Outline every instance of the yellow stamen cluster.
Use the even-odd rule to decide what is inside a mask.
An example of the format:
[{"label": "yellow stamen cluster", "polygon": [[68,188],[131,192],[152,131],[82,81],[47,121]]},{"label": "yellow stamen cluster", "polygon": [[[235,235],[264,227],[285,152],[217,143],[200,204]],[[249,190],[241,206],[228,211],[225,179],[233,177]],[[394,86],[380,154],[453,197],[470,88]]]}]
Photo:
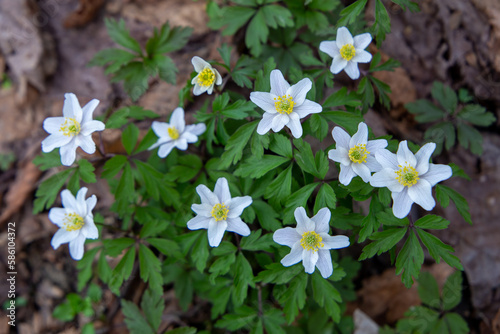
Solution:
[{"label": "yellow stamen cluster", "polygon": [[168,131],[168,135],[174,140],[178,139],[180,135],[179,136],[179,132],[174,126],[170,126],[172,127],[169,127],[167,131]]},{"label": "yellow stamen cluster", "polygon": [[324,247],[324,243],[322,243],[322,237],[314,231],[309,231],[302,234],[301,244],[303,248],[307,250],[311,250],[315,252],[320,248]]},{"label": "yellow stamen cluster", "polygon": [[79,134],[81,129],[80,124],[76,119],[72,118],[65,118],[64,123],[61,125],[60,130],[63,134],[64,135],[69,137],[78,135]]},{"label": "yellow stamen cluster", "polygon": [[367,158],[367,156],[370,152],[366,150],[366,144],[358,144],[350,149],[348,153],[350,160],[355,163],[365,163]]},{"label": "yellow stamen cluster", "polygon": [[215,75],[212,69],[208,68],[204,68],[198,75],[198,84],[204,87],[207,87],[212,86],[215,80]]},{"label": "yellow stamen cluster", "polygon": [[63,221],[63,228],[67,231],[75,231],[81,229],[84,225],[84,219],[79,215],[75,213],[67,213],[64,218]]},{"label": "yellow stamen cluster", "polygon": [[410,187],[416,184],[419,180],[418,173],[414,167],[406,165],[404,166],[399,165],[397,166],[401,168],[396,172],[397,176],[396,179],[401,185]]},{"label": "yellow stamen cluster", "polygon": [[354,46],[351,44],[345,44],[340,50],[341,57],[346,60],[349,61],[354,57],[356,53],[355,50]]},{"label": "yellow stamen cluster", "polygon": [[214,205],[212,210],[211,213],[212,216],[216,221],[225,220],[227,219],[227,215],[229,211],[229,210],[223,203],[219,203],[219,204]]},{"label": "yellow stamen cluster", "polygon": [[289,114],[293,111],[294,105],[295,104],[292,97],[289,95],[285,95],[274,98],[276,111],[281,114]]}]

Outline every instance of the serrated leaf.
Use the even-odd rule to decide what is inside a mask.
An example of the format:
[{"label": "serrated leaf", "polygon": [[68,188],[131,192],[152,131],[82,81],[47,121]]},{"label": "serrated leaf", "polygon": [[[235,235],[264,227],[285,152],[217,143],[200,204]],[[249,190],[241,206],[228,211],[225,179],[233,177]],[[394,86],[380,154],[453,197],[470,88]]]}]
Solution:
[{"label": "serrated leaf", "polygon": [[441,258],[448,264],[456,269],[463,270],[463,267],[459,259],[455,255],[451,254],[454,250],[451,246],[444,244],[440,239],[433,235],[425,231],[420,229],[416,229],[416,231],[423,243],[426,247],[431,255],[438,264],[440,262]]},{"label": "serrated leaf", "polygon": [[288,324],[292,323],[298,314],[301,309],[305,306],[306,297],[307,297],[306,291],[308,275],[302,274],[296,276],[291,282],[289,287],[284,294],[280,297],[280,303],[284,305],[284,309],[283,310]]},{"label": "serrated leaf", "polygon": [[122,46],[138,53],[141,54],[142,52],[141,48],[138,42],[130,36],[130,34],[126,27],[123,18],[118,21],[111,18],[105,18],[105,24],[109,35],[113,41]]},{"label": "serrated leaf", "polygon": [[219,169],[225,169],[241,160],[244,148],[257,127],[258,121],[253,122],[249,123],[242,126],[230,137],[227,143],[224,154],[223,153],[219,162]]},{"label": "serrated leaf", "polygon": [[392,248],[403,238],[407,231],[406,227],[402,228],[395,228],[389,229],[379,232],[377,232],[370,236],[370,240],[375,241],[364,247],[361,255],[358,260],[362,260],[373,257],[375,254],[379,255],[390,250]]},{"label": "serrated leaf", "polygon": [[436,187],[436,197],[442,206],[446,208],[448,206],[450,198],[453,200],[458,211],[465,221],[472,225],[472,220],[471,218],[469,206],[466,200],[463,196],[453,189],[443,185],[438,184]]},{"label": "serrated leaf", "polygon": [[151,290],[146,290],[142,298],[141,303],[141,307],[144,312],[147,320],[153,329],[157,331],[161,323],[163,311],[165,307],[163,297],[162,299],[162,294],[155,293]]},{"label": "serrated leaf", "polygon": [[335,193],[333,189],[328,183],[324,183],[320,188],[316,196],[314,207],[314,212],[316,213],[322,208],[327,207],[331,209],[334,209],[337,201]]},{"label": "serrated leaf", "polygon": [[255,159],[252,157],[246,160],[235,170],[234,175],[244,177],[257,178],[261,177],[270,171],[291,160],[284,157],[273,155],[265,155],[260,159]]},{"label": "serrated leaf", "polygon": [[167,21],[159,30],[155,29],[153,36],[148,41],[146,45],[146,50],[148,55],[161,54],[174,51],[181,49],[186,45],[191,34],[193,29],[189,27],[173,27],[172,29]]},{"label": "serrated leaf", "polygon": [[343,9],[340,13],[341,18],[337,23],[338,26],[345,26],[355,22],[358,16],[361,14],[367,3],[367,0],[358,0],[353,3],[347,7]]},{"label": "serrated leaf", "polygon": [[431,307],[435,309],[440,309],[440,297],[439,288],[437,283],[434,277],[428,272],[422,272],[418,280],[418,293],[421,300],[424,304]]},{"label": "serrated leaf", "polygon": [[415,120],[420,123],[424,123],[437,121],[443,119],[445,115],[445,112],[439,108],[430,101],[422,99],[414,102],[409,103],[405,104],[406,109],[411,113],[416,115]]},{"label": "serrated leaf", "polygon": [[463,108],[460,111],[457,115],[460,118],[473,124],[478,126],[482,126],[486,127],[494,123],[496,119],[493,113],[487,112],[485,108],[479,105],[471,104],[472,105],[467,105]]},{"label": "serrated leaf", "polygon": [[446,229],[450,223],[449,221],[445,219],[440,216],[434,215],[427,215],[415,221],[415,226],[419,227],[423,229],[432,229],[437,230]]},{"label": "serrated leaf", "polygon": [[459,314],[455,313],[448,313],[443,316],[443,319],[440,321],[446,322],[447,328],[448,326],[449,333],[458,334],[465,334],[470,333],[470,331],[467,323]]},{"label": "serrated leaf", "polygon": [[252,19],[249,24],[245,36],[245,43],[250,50],[252,54],[256,57],[260,56],[262,52],[262,44],[267,42],[268,37],[269,33],[269,29],[266,24],[265,17],[261,8]]},{"label": "serrated leaf", "polygon": [[206,262],[208,258],[209,254],[208,247],[208,239],[205,233],[198,233],[199,237],[194,244],[193,249],[191,253],[191,257],[196,267],[199,272],[203,272],[203,271],[206,266]]},{"label": "serrated leaf", "polygon": [[89,183],[93,183],[97,182],[96,177],[94,173],[95,169],[93,165],[87,160],[81,158],[78,162],[79,167],[78,170],[79,175],[84,182]]},{"label": "serrated leaf", "polygon": [[47,209],[52,206],[55,201],[60,190],[63,186],[73,170],[69,168],[68,170],[64,170],[50,177],[45,180],[39,185],[37,190],[35,194],[36,199],[34,201],[33,214],[41,213],[44,209]]},{"label": "serrated leaf", "polygon": [[284,157],[291,158],[289,159],[293,158],[292,150],[292,146],[290,141],[289,138],[279,134],[274,134],[270,137],[272,138],[269,148],[269,149],[275,153]]},{"label": "serrated leaf", "polygon": [[301,272],[303,271],[303,266],[296,265],[289,267],[285,267],[280,263],[273,263],[265,266],[266,269],[258,273],[258,275],[254,278],[255,282],[270,283],[274,283],[278,285],[285,284],[289,282]]},{"label": "serrated leaf", "polygon": [[121,302],[121,310],[125,318],[125,322],[131,334],[154,334],[156,333],[151,327],[144,317],[142,315],[139,308],[132,302],[122,299]]},{"label": "serrated leaf", "polygon": [[[424,260],[424,256],[422,248],[414,232],[410,230],[409,236],[400,252],[399,253],[396,260],[396,275],[402,274],[402,281],[407,288],[411,287],[414,281],[413,278],[417,279],[419,275],[420,271],[422,265]],[[416,231],[422,231],[421,229]]]},{"label": "serrated leaf", "polygon": [[247,237],[242,239],[240,246],[242,249],[250,251],[268,251],[268,252],[272,251],[271,246],[275,245],[275,242],[273,241],[272,234],[266,234],[261,236],[262,229],[257,231],[252,233]]},{"label": "serrated leaf", "polygon": [[319,304],[330,317],[332,317],[333,321],[338,323],[340,320],[341,312],[340,307],[338,303],[342,302],[341,296],[337,289],[327,280],[323,278],[320,274],[316,272],[311,276],[312,280],[313,296],[314,300]]},{"label": "serrated leaf", "polygon": [[450,115],[456,110],[458,102],[457,96],[453,90],[448,86],[440,82],[435,81],[431,89],[431,94],[441,105]]},{"label": "serrated leaf", "polygon": [[461,271],[456,271],[448,277],[443,287],[442,296],[443,310],[451,310],[459,304],[462,299],[462,280],[463,280]]},{"label": "serrated leaf", "polygon": [[48,153],[46,153],[42,152],[41,155],[36,156],[34,160],[33,161],[34,164],[38,166],[41,171],[45,171],[51,168],[61,166],[59,151],[60,150],[56,149]]}]

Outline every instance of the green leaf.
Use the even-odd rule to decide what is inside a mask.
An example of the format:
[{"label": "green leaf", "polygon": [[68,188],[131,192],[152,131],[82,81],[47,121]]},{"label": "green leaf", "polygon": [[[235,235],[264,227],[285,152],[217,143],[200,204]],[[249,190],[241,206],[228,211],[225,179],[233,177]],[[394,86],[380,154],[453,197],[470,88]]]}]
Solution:
[{"label": "green leaf", "polygon": [[419,227],[423,229],[432,229],[437,230],[446,229],[450,223],[449,221],[445,219],[440,216],[434,215],[427,215],[415,221],[415,226]]},{"label": "green leaf", "polygon": [[284,171],[280,172],[276,178],[267,186],[264,197],[267,199],[270,199],[279,203],[283,203],[286,199],[291,193],[292,175],[292,170],[293,164],[290,164]]},{"label": "green leaf", "polygon": [[203,166],[203,164],[199,156],[192,154],[179,157],[178,161],[178,165],[171,168],[168,175],[171,180],[176,180],[179,182],[186,182],[192,179],[197,176]]},{"label": "green leaf", "polygon": [[136,53],[141,54],[142,52],[141,48],[139,44],[136,40],[131,37],[129,32],[126,28],[125,23],[123,19],[117,21],[111,18],[105,18],[105,24],[109,35],[113,41],[122,46],[136,52]]},{"label": "green leaf", "polygon": [[306,142],[299,138],[300,139],[294,139],[293,142],[296,148],[294,151],[294,156],[297,163],[302,169],[302,170],[319,178],[322,178],[318,171],[316,167],[315,160],[310,144]]},{"label": "green leaf", "polygon": [[180,327],[182,328],[178,328],[164,332],[164,334],[195,334],[197,333],[197,329],[193,327]]},{"label": "green leaf", "polygon": [[468,150],[470,146],[470,151],[478,156],[482,154],[483,150],[482,144],[483,140],[482,136],[480,132],[474,128],[464,123],[460,122],[457,125],[458,139],[461,146]]},{"label": "green leaf", "polygon": [[155,27],[153,35],[148,41],[146,45],[146,50],[148,55],[161,54],[169,52],[176,51],[182,49],[186,45],[191,34],[193,29],[189,27],[174,27],[171,29],[168,22],[167,22],[160,28],[159,32]]},{"label": "green leaf", "polygon": [[451,254],[454,250],[451,246],[444,244],[440,239],[433,235],[425,231],[420,229],[415,229],[423,243],[426,247],[431,255],[438,264],[441,258],[448,264],[456,269],[463,270],[463,266],[461,264],[459,259],[455,255]]},{"label": "green leaf", "polygon": [[272,237],[272,234],[266,234],[261,237],[262,230],[260,230],[251,233],[248,237],[242,239],[240,246],[243,250],[254,251],[266,251],[271,252],[272,248],[275,244]]},{"label": "green leaf", "polygon": [[346,106],[344,105],[355,107],[361,105],[361,103],[358,96],[354,92],[348,93],[346,86],[341,88],[341,89],[327,97],[323,104],[323,108],[328,108],[342,106]]},{"label": "green leaf", "polygon": [[285,7],[277,5],[268,5],[263,7],[262,8],[262,13],[264,17],[266,23],[270,28],[276,29],[279,27],[292,27],[293,25],[292,13]]},{"label": "green leaf", "polygon": [[283,219],[285,221],[293,221],[293,215],[296,208],[301,206],[307,208],[307,202],[312,193],[319,183],[315,182],[304,186],[294,193],[288,197],[285,205],[286,207],[285,215]]},{"label": "green leaf", "polygon": [[322,116],[342,127],[350,133],[356,133],[359,123],[364,121],[363,117],[354,113],[342,111],[333,111],[329,112],[322,112]]},{"label": "green leaf", "polygon": [[191,257],[198,271],[201,272],[205,269],[207,260],[209,255],[208,244],[208,240],[207,236],[205,231],[205,233],[198,233],[199,236],[194,245],[191,253]]},{"label": "green leaf", "polygon": [[253,200],[252,206],[255,210],[258,219],[261,227],[266,230],[275,231],[283,226],[281,224],[277,219],[279,216],[273,208],[272,206],[265,202],[260,200]]},{"label": "green leaf", "polygon": [[446,186],[438,184],[434,187],[436,187],[436,198],[445,209],[448,206],[450,197],[453,202],[454,202],[457,209],[460,214],[464,219],[464,220],[470,224],[472,224],[472,221],[470,213],[469,206],[465,198],[460,194],[454,190]]},{"label": "green leaf", "polygon": [[391,0],[392,2],[397,4],[403,8],[403,10],[409,9],[412,13],[419,12],[420,10],[418,3],[408,0]]},{"label": "green leaf", "polygon": [[114,269],[109,284],[111,291],[117,295],[121,294],[119,289],[122,285],[124,279],[130,278],[133,268],[135,260],[135,247],[130,247],[123,257]]},{"label": "green leaf", "polygon": [[340,321],[341,311],[338,303],[341,303],[342,301],[340,294],[336,288],[332,284],[332,283],[325,279],[317,272],[316,272],[311,276],[312,280],[313,296],[316,301],[333,320],[333,321],[338,323]]},{"label": "green leaf", "polygon": [[337,199],[336,200],[336,195],[333,189],[329,184],[325,183],[320,187],[320,188],[317,194],[314,206],[314,212],[316,213],[322,208],[326,207],[331,209],[335,208]]},{"label": "green leaf", "polygon": [[219,164],[219,169],[225,169],[241,160],[244,148],[257,127],[258,121],[253,122],[249,123],[242,126],[230,137],[225,148],[225,151],[222,155]]},{"label": "green leaf", "polygon": [[270,283],[274,283],[278,285],[285,284],[289,282],[300,273],[304,271],[303,266],[299,265],[295,265],[290,267],[285,267],[280,263],[273,263],[265,266],[266,270],[261,271],[255,278],[255,282]]},{"label": "green leaf", "polygon": [[35,194],[36,199],[34,201],[33,214],[39,213],[46,209],[50,208],[53,204],[60,190],[63,186],[73,170],[72,169],[68,169],[60,172],[50,177],[45,180],[39,185],[37,190]]},{"label": "green leaf", "polygon": [[354,23],[359,15],[361,14],[365,7],[367,3],[367,0],[358,0],[345,8],[340,12],[341,19],[337,22],[337,26],[345,26]]},{"label": "green leaf", "polygon": [[96,177],[94,173],[95,169],[93,165],[87,160],[81,158],[78,162],[79,167],[78,170],[79,175],[84,182],[89,183],[93,183],[97,182]]},{"label": "green leaf", "polygon": [[103,243],[106,254],[112,257],[116,257],[121,254],[123,250],[131,246],[135,243],[134,239],[126,237],[122,237],[124,238],[107,239],[103,240]]},{"label": "green leaf", "polygon": [[433,154],[438,155],[441,151],[444,142],[446,150],[450,150],[455,144],[456,140],[456,133],[453,124],[446,122],[442,122],[434,125],[427,129],[424,135],[425,141],[435,142],[437,145],[437,147]]},{"label": "green leaf", "polygon": [[179,247],[177,243],[171,240],[169,240],[161,238],[150,238],[146,239],[146,241],[156,248],[159,251],[163,254],[169,257],[172,256],[176,257],[181,258],[180,248]]},{"label": "green leaf", "polygon": [[386,9],[384,5],[381,0],[376,0],[375,5],[375,21],[372,26],[372,30],[377,38],[377,46],[380,47],[381,43],[385,38],[386,34],[391,32],[390,18]]},{"label": "green leaf", "polygon": [[280,303],[285,305],[283,311],[284,311],[286,320],[288,324],[292,323],[298,314],[300,310],[304,308],[307,295],[306,292],[307,283],[308,279],[308,275],[302,273],[301,275],[297,275],[291,282],[289,287],[280,299]]},{"label": "green leaf", "polygon": [[252,322],[257,318],[257,309],[244,305],[235,310],[233,314],[225,314],[221,319],[216,322],[215,326],[219,328],[224,328],[230,331],[234,331],[247,326],[251,327]]},{"label": "green leaf", "polygon": [[418,293],[420,298],[423,303],[435,309],[440,309],[440,297],[439,288],[437,283],[433,276],[428,272],[422,272],[418,280],[419,285],[418,286]]},{"label": "green leaf", "polygon": [[272,139],[269,148],[273,152],[285,157],[292,159],[293,157],[292,149],[292,145],[289,139],[285,136],[279,134],[275,134],[271,137]]},{"label": "green leaf", "polygon": [[228,44],[224,43],[221,47],[217,49],[224,63],[227,67],[227,69],[230,69],[231,65],[231,60],[230,62],[231,57],[231,53],[232,47],[231,48]]},{"label": "green leaf", "polygon": [[120,69],[121,67],[130,62],[138,57],[137,55],[121,49],[112,48],[99,51],[92,59],[88,64],[88,66],[105,66],[109,64],[106,69],[105,73],[110,74],[114,73]]},{"label": "green leaf", "polygon": [[[413,278],[418,278],[420,271],[422,265],[424,260],[424,256],[422,248],[414,232],[410,230],[409,236],[400,252],[399,253],[396,260],[396,275],[402,274],[402,281],[407,288],[411,287],[413,283]],[[417,230],[418,232],[423,230]]]},{"label": "green leaf", "polygon": [[470,331],[467,323],[459,314],[455,313],[448,313],[443,316],[443,317],[441,321],[446,322],[447,328],[448,326],[449,333],[458,334],[465,334],[470,333]]},{"label": "green leaf", "polygon": [[138,139],[139,131],[138,127],[134,124],[131,124],[125,128],[122,134],[122,143],[127,152],[128,155],[130,155],[135,147]]},{"label": "green leaf", "polygon": [[148,289],[144,294],[141,301],[141,307],[145,315],[147,320],[151,326],[156,332],[161,324],[163,311],[165,306],[163,298],[162,293],[156,293],[153,291]]},{"label": "green leaf", "polygon": [[266,24],[265,17],[264,13],[262,8],[257,11],[257,13],[250,22],[247,28],[245,36],[245,43],[255,57],[259,57],[262,52],[262,44],[267,42],[269,31],[269,29]]},{"label": "green leaf", "polygon": [[403,238],[407,231],[406,227],[402,228],[393,228],[389,229],[379,232],[374,233],[369,239],[375,241],[364,247],[361,255],[358,260],[364,260],[372,257],[376,254],[379,255],[390,250]]},{"label": "green leaf", "polygon": [[93,274],[93,262],[96,255],[100,248],[101,247],[96,247],[84,253],[83,258],[79,261],[77,265],[77,269],[79,270],[78,275],[78,279],[77,290],[80,291],[87,285],[88,281],[92,278]]},{"label": "green leaf", "polygon": [[97,268],[97,272],[99,277],[104,283],[108,284],[110,277],[111,279],[112,271],[106,259],[104,252],[101,252],[99,258]]},{"label": "green leaf", "polygon": [[123,86],[125,90],[132,100],[135,101],[139,99],[139,97],[143,95],[149,86],[148,82],[149,76],[157,73],[150,73],[149,69],[141,62],[135,61],[129,63],[121,68],[111,80],[113,82],[118,82],[123,80]]},{"label": "green leaf", "polygon": [[114,156],[110,159],[104,164],[103,171],[101,175],[101,177],[106,178],[111,178],[118,174],[127,162],[127,157],[123,155],[117,155],[115,156]]},{"label": "green leaf", "polygon": [[207,26],[213,29],[219,29],[225,26],[222,32],[224,36],[230,35],[234,35],[236,31],[243,27],[254,14],[256,10],[254,8],[234,6],[230,6],[222,8],[218,13],[217,10],[213,10],[214,5],[208,6],[207,4],[207,13],[209,14],[210,20]]},{"label": "green leaf", "polygon": [[463,280],[461,271],[456,271],[448,277],[443,287],[442,295],[443,309],[446,310],[451,310],[459,304],[462,299],[462,280]]},{"label": "green leaf", "polygon": [[460,118],[473,124],[478,126],[482,126],[486,127],[494,123],[496,119],[493,113],[487,112],[485,108],[479,105],[475,104],[470,104],[472,105],[467,105],[463,108],[460,111],[457,115]]},{"label": "green leaf", "polygon": [[156,332],[144,318],[141,313],[139,308],[132,302],[122,299],[121,302],[122,309],[121,307],[122,312],[125,317],[125,322],[128,329],[132,334],[138,334],[142,333],[147,334],[155,334]]},{"label": "green leaf", "polygon": [[[59,150],[56,149],[48,153],[43,153],[42,151],[41,155],[36,156],[34,160],[33,161],[34,164],[38,166],[41,171],[45,171],[51,168],[61,166],[61,164]],[[1,158],[5,159],[5,156]]]},{"label": "green leaf", "polygon": [[153,285],[150,278],[154,276],[160,276],[161,281],[161,262],[156,256],[146,245],[140,244],[139,247],[140,277],[146,283],[149,279],[151,289],[157,293],[162,291],[161,282],[160,285]]},{"label": "green leaf", "polygon": [[237,176],[255,178],[259,178],[278,167],[284,163],[290,161],[290,159],[284,157],[273,155],[265,155],[260,159],[255,159],[252,157],[246,160],[235,170],[234,175]]},{"label": "green leaf", "polygon": [[446,111],[450,114],[454,113],[457,108],[458,101],[457,96],[453,90],[448,86],[440,82],[434,81],[431,91],[432,96],[437,100]]},{"label": "green leaf", "polygon": [[362,227],[359,233],[359,237],[358,242],[359,243],[363,242],[376,231],[379,229],[381,221],[376,218],[376,214],[382,211],[384,207],[381,204],[378,200],[377,201],[373,195],[370,203],[369,212],[367,216],[362,220]]},{"label": "green leaf", "polygon": [[415,120],[420,123],[425,123],[437,121],[443,119],[445,115],[445,112],[436,106],[430,101],[421,99],[414,102],[409,103],[405,104],[406,109],[411,113],[416,115]]},{"label": "green leaf", "polygon": [[241,251],[239,252],[235,263],[234,270],[235,274],[233,295],[236,306],[242,305],[247,297],[248,290],[248,286],[255,287],[253,280],[252,268],[250,264]]}]

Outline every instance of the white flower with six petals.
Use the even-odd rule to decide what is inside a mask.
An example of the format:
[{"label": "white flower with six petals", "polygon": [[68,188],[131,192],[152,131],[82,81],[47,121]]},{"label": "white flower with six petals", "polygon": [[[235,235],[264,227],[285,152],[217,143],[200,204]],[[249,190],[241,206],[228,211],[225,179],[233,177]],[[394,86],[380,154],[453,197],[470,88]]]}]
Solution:
[{"label": "white flower with six petals", "polygon": [[175,147],[181,150],[186,150],[189,143],[194,143],[198,141],[198,136],[205,132],[207,126],[203,123],[201,123],[185,126],[184,111],[181,107],[174,109],[169,123],[154,121],[152,124],[152,130],[159,138],[155,144],[148,148],[149,151],[159,146],[158,155],[161,158],[165,158],[171,151]]},{"label": "white flower with six petals", "polygon": [[333,269],[330,249],[337,249],[346,247],[350,245],[348,237],[343,235],[332,236],[328,235],[331,213],[328,208],[321,208],[316,215],[311,218],[308,217],[303,207],[297,207],[294,213],[297,223],[297,228],[287,227],[274,231],[273,240],[279,244],[291,247],[291,252],[280,261],[286,267],[291,266],[301,261],[305,269],[305,273],[312,274],[317,266],[323,278],[327,278],[332,275]]},{"label": "white flower with six petals", "polygon": [[307,92],[312,88],[312,83],[310,79],[306,78],[302,79],[296,84],[292,86],[285,80],[280,70],[273,70],[270,75],[270,80],[271,90],[269,93],[265,92],[251,92],[250,97],[251,101],[264,110],[263,119],[258,123],[257,133],[263,135],[271,129],[275,132],[279,132],[285,125],[289,128],[295,138],[300,138],[303,132],[300,119],[312,113],[318,113],[322,111],[322,107],[317,103],[306,99]]},{"label": "white flower with six petals", "polygon": [[56,249],[63,243],[69,243],[69,249],[71,257],[75,260],[79,260],[83,257],[84,251],[84,243],[87,238],[92,239],[98,238],[98,230],[94,223],[92,211],[96,205],[97,199],[95,195],[85,199],[86,194],[88,190],[86,187],[82,187],[77,193],[76,199],[68,189],[61,191],[61,196],[63,208],[52,208],[49,212],[48,216],[52,223],[56,224],[60,229],[54,235],[51,242],[52,247]]},{"label": "white flower with six petals", "polygon": [[192,63],[196,72],[199,73],[192,79],[191,83],[194,85],[193,94],[197,96],[202,94],[206,91],[209,95],[213,93],[214,85],[222,85],[222,78],[217,70],[213,68],[210,64],[198,56],[194,56],[192,59]]},{"label": "white flower with six petals", "polygon": [[355,36],[354,38],[346,27],[340,27],[337,31],[337,40],[333,41],[324,41],[320,43],[319,49],[333,58],[332,64],[330,70],[334,75],[344,70],[352,80],[359,79],[360,74],[357,63],[367,63],[371,61],[372,55],[368,52],[364,50],[371,42],[372,38],[370,34],[366,33]]},{"label": "white flower with six petals", "polygon": [[383,169],[372,176],[370,184],[375,187],[387,187],[391,192],[393,203],[393,213],[398,218],[404,218],[409,214],[412,204],[416,203],[429,212],[435,205],[435,201],[432,195],[432,187],[439,182],[447,179],[452,176],[452,170],[450,166],[438,164],[429,163],[429,160],[436,147],[436,143],[426,143],[415,155],[409,150],[406,141],[401,141],[396,155],[385,149],[378,151],[375,156]]},{"label": "white flower with six petals", "polygon": [[79,103],[74,93],[66,93],[63,108],[63,117],[50,117],[46,118],[43,124],[44,130],[50,134],[49,136],[42,141],[42,151],[46,153],[50,152],[56,148],[60,148],[61,163],[66,166],[72,165],[76,158],[76,148],[81,147],[87,154],[93,154],[96,150],[96,146],[90,135],[95,131],[101,131],[106,128],[103,122],[92,119],[93,113],[100,101],[94,98],[82,108]]},{"label": "white flower with six petals", "polygon": [[371,172],[377,172],[382,168],[375,158],[375,154],[378,150],[383,149],[388,145],[385,139],[372,140],[368,141],[368,129],[365,123],[361,122],[358,126],[358,131],[352,137],[340,127],[335,127],[332,131],[332,135],[336,143],[336,149],[329,150],[328,155],[329,159],[340,163],[340,169],[339,180],[343,185],[347,185],[351,182],[352,178],[358,175],[362,178],[364,182],[369,182],[371,177]]},{"label": "white flower with six petals", "polygon": [[252,204],[252,199],[250,196],[236,197],[231,198],[228,183],[226,178],[218,178],[213,193],[204,185],[197,186],[196,190],[201,200],[201,204],[194,204],[190,207],[198,215],[187,222],[187,226],[189,230],[207,229],[209,244],[212,247],[217,247],[221,242],[225,231],[234,232],[243,236],[247,236],[251,233],[249,227],[241,220],[240,216],[245,208]]}]

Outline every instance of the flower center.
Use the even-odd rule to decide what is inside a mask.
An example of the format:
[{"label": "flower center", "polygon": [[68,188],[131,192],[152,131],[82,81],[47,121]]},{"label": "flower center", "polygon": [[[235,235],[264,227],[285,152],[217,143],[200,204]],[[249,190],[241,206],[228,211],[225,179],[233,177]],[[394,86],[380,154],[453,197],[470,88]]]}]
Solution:
[{"label": "flower center", "polygon": [[405,186],[411,187],[411,186],[416,184],[419,179],[417,170],[411,166],[406,165],[404,166],[399,165],[400,169],[396,172],[397,175],[396,180],[401,184]]},{"label": "flower center", "polygon": [[67,231],[74,231],[78,230],[82,228],[84,224],[84,219],[79,215],[75,213],[67,213],[64,218],[63,221],[63,228]]},{"label": "flower center", "polygon": [[355,163],[359,163],[366,162],[367,156],[370,152],[366,150],[366,144],[358,144],[350,149],[348,154],[351,161]]},{"label": "flower center", "polygon": [[60,131],[62,131],[64,135],[69,137],[78,135],[80,132],[81,126],[80,128],[80,123],[73,118],[65,118],[63,123],[60,128]]},{"label": "flower center", "polygon": [[346,60],[349,61],[354,57],[356,53],[355,50],[354,46],[351,44],[345,44],[340,50],[341,57]]},{"label": "flower center", "polygon": [[212,210],[211,213],[212,216],[216,221],[225,220],[227,219],[227,215],[229,211],[229,209],[222,203],[223,204],[219,204],[221,203],[214,205]]},{"label": "flower center", "polygon": [[292,97],[289,95],[285,95],[274,98],[276,111],[281,114],[290,114],[293,110],[295,102],[294,102]]},{"label": "flower center", "polygon": [[178,139],[179,137],[179,132],[174,126],[170,126],[172,127],[169,127],[167,131],[168,131],[168,135],[174,140]]},{"label": "flower center", "polygon": [[315,252],[320,248],[324,247],[324,243],[320,242],[322,241],[322,237],[315,232],[313,231],[309,231],[302,234],[301,244],[303,248],[307,250],[311,250]]},{"label": "flower center", "polygon": [[209,86],[213,85],[213,84],[215,80],[215,75],[213,71],[209,68],[204,68],[198,75],[198,84],[205,87],[209,87]]}]

